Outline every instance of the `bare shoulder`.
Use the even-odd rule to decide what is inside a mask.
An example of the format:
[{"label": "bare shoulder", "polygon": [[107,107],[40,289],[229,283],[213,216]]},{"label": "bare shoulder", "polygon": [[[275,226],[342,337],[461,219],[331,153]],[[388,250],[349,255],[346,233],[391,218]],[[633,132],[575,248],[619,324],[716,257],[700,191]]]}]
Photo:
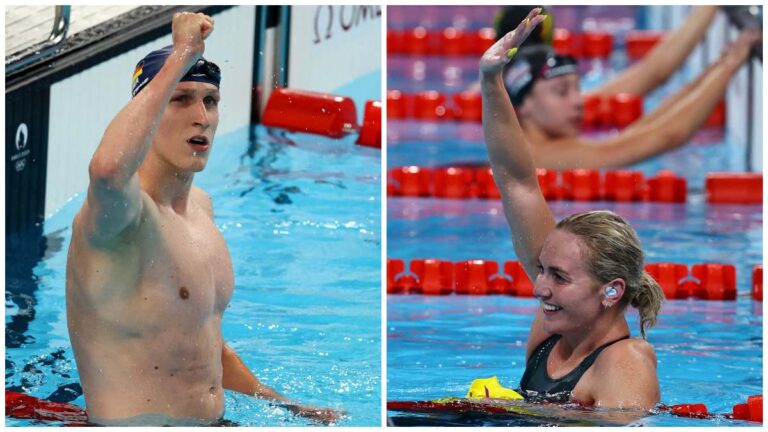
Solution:
[{"label": "bare shoulder", "polygon": [[591,387],[595,404],[606,407],[615,407],[651,409],[660,400],[660,390],[657,373],[657,364],[655,352],[652,346],[643,339],[633,338],[615,344],[605,349],[599,356],[593,366],[593,377],[600,377]]},{"label": "bare shoulder", "polygon": [[633,365],[632,369],[643,368],[652,368],[655,372],[656,366],[656,355],[653,346],[646,341],[640,338],[630,338],[619,342],[607,348],[603,351],[595,362],[595,366],[599,368],[604,367],[614,369],[621,369],[612,367],[617,364]]},{"label": "bare shoulder", "polygon": [[212,201],[209,194],[205,191],[199,187],[192,185],[190,192],[190,196],[194,202],[200,206],[212,219],[213,217],[213,208]]}]

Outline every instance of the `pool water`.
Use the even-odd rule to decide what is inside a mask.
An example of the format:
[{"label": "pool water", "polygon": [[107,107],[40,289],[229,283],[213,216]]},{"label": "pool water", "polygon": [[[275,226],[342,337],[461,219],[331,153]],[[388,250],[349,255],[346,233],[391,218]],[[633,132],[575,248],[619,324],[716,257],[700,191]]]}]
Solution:
[{"label": "pool water", "polygon": [[[381,409],[380,226],[380,151],[354,145],[352,138],[336,140],[300,134],[269,134],[262,126],[254,126],[256,141],[248,143],[248,128],[217,137],[207,169],[196,177],[195,184],[208,191],[213,199],[215,220],[228,245],[235,270],[235,290],[222,322],[224,338],[261,381],[298,402],[344,410],[349,415],[338,424],[345,426],[380,426]],[[85,405],[67,332],[64,295],[66,254],[71,236],[71,221],[85,197],[80,193],[44,223],[45,256],[36,263],[30,276],[8,272],[6,294],[6,388],[49,400],[64,401]],[[264,401],[225,390],[225,418],[242,426],[301,426],[313,424]],[[8,426],[29,426],[31,422],[6,418]],[[14,265],[13,249],[8,250],[7,267]]]},{"label": "pool water", "polygon": [[[763,393],[763,303],[751,299],[752,266],[762,263],[762,205],[708,205],[703,197],[704,179],[709,171],[746,171],[744,148],[728,130],[714,128],[700,130],[686,146],[628,167],[650,177],[668,168],[688,181],[688,201],[683,204],[549,201],[556,220],[576,212],[608,208],[626,218],[638,232],[648,262],[675,262],[690,265],[712,261],[736,265],[738,297],[736,301],[675,300],[664,303],[656,327],[649,332],[648,340],[656,349],[662,404],[704,403],[712,414],[730,413],[734,404],[746,402],[748,396]],[[496,375],[503,386],[517,388],[525,367],[525,346],[538,302],[534,299],[505,296],[459,296],[387,295],[387,401],[464,397],[472,379]],[[415,198],[387,197],[387,257],[408,261],[419,258],[433,258],[455,262],[472,259],[503,261],[516,259],[509,230],[500,200]],[[489,163],[480,123],[441,121],[389,120],[388,125],[388,169],[408,165],[431,167]],[[464,90],[477,78],[477,58],[417,57],[390,55],[388,88],[408,92],[435,90],[449,94]],[[660,413],[632,423],[645,426],[754,426],[758,423],[726,420],[722,416],[701,420]],[[694,74],[684,68],[644,100],[647,113]],[[472,425],[535,425],[535,421],[485,419]],[[583,76],[582,87],[588,89],[607,80],[607,74]],[[631,311],[628,316],[633,336],[639,336],[637,314]],[[407,425],[412,415],[391,411],[387,413]],[[597,138],[614,130],[593,130],[586,133]]]}]

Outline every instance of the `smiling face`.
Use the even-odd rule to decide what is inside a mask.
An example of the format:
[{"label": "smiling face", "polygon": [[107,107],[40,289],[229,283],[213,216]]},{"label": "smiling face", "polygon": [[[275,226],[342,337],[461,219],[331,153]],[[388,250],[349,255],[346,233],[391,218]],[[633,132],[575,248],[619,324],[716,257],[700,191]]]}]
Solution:
[{"label": "smiling face", "polygon": [[532,122],[550,136],[556,138],[577,136],[581,130],[583,103],[580,88],[579,76],[575,74],[568,74],[552,78],[536,80],[530,93],[523,103],[519,111],[524,120]]},{"label": "smiling face", "polygon": [[219,121],[218,105],[220,98],[219,89],[212,84],[197,82],[180,82],[175,89],[159,123],[152,147],[152,151],[162,160],[169,165],[182,172],[198,172],[205,168]]},{"label": "smiling face", "polygon": [[588,270],[586,260],[586,246],[579,236],[557,228],[545,240],[539,259],[539,272],[534,282],[534,295],[540,300],[544,318],[543,323],[545,331],[554,334],[580,333],[588,331],[600,315],[603,308],[602,303],[601,285]]}]

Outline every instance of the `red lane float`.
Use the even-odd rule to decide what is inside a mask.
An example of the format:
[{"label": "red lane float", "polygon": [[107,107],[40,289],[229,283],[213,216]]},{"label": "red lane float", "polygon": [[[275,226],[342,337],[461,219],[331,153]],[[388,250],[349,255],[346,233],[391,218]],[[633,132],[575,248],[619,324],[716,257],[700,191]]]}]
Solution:
[{"label": "red lane float", "polygon": [[434,196],[440,198],[453,198],[458,199],[463,198],[478,197],[476,190],[473,194],[474,177],[474,173],[472,169],[459,167],[449,167],[447,168],[437,168],[433,170]]},{"label": "red lane float", "polygon": [[396,90],[388,90],[386,102],[387,104],[387,119],[402,119],[410,117],[410,97],[408,95]]},{"label": "red lane float", "polygon": [[643,198],[643,190],[644,180],[642,172],[638,171],[622,170],[610,171],[606,172],[604,182],[604,195],[605,199],[620,202],[628,202],[641,201]]},{"label": "red lane float", "polygon": [[583,51],[582,35],[578,33],[572,33],[565,29],[558,28],[553,30],[553,36],[552,45],[555,52],[561,55],[569,55],[578,58],[582,57]]},{"label": "red lane float", "polygon": [[402,273],[405,267],[404,265],[404,261],[400,259],[387,259],[387,293],[392,294],[401,293],[400,288],[396,284],[396,276]]},{"label": "red lane float", "polygon": [[619,93],[609,98],[609,102],[611,117],[611,125],[621,128],[626,127],[643,116],[643,100],[642,96],[624,93]]},{"label": "red lane float", "polygon": [[280,128],[295,132],[299,132],[322,135],[334,138],[339,138],[357,130],[356,109],[354,102],[350,98],[314,92],[284,88],[280,88],[273,91],[266,106],[261,122],[266,126]]},{"label": "red lane float", "polygon": [[[551,170],[537,169],[537,176],[540,188],[545,199],[550,200],[569,200],[584,201],[605,200],[623,202],[649,201],[658,202],[686,202],[686,181],[668,171],[661,171],[658,176],[644,180],[641,172],[625,170],[606,171],[604,178],[598,170],[585,169],[567,170],[560,174]],[[433,169],[412,166],[395,168],[390,171],[390,176],[397,184],[388,184],[388,194],[396,196],[430,196],[444,198],[462,199],[473,198],[500,199],[500,194],[494,182],[490,168],[447,167]]]},{"label": "red lane float", "polygon": [[587,58],[608,58],[613,50],[613,37],[610,33],[602,32],[583,32],[581,35],[581,39],[583,51],[583,56]]},{"label": "red lane float", "polygon": [[647,55],[655,46],[664,37],[665,33],[656,31],[629,31],[625,40],[626,52],[629,59],[633,61],[641,59]]},{"label": "red lane float", "polygon": [[386,41],[387,45],[387,55],[396,54],[400,54],[403,52],[404,40],[404,36],[401,31],[392,29],[388,29]]},{"label": "red lane float", "polygon": [[454,284],[456,294],[475,295],[482,295],[489,294],[489,279],[498,273],[498,263],[491,261],[481,260],[469,260],[455,263],[454,268],[454,273],[455,277]]},{"label": "red lane float", "polygon": [[748,396],[747,403],[738,404],[734,405],[730,418],[734,419],[750,421],[762,423],[763,419],[763,406],[762,395]]},{"label": "red lane float", "polygon": [[430,42],[429,37],[429,32],[423,27],[418,27],[405,30],[402,34],[402,39],[403,43],[401,49],[402,53],[414,56],[423,56],[431,54]]},{"label": "red lane float", "polygon": [[453,281],[453,265],[451,262],[432,259],[417,259],[410,262],[410,270],[417,275],[419,288],[421,293],[427,295],[447,295],[452,293]]},{"label": "red lane float", "polygon": [[689,290],[684,288],[681,282],[688,274],[688,269],[685,264],[673,263],[653,263],[645,265],[645,271],[651,275],[661,287],[667,299],[684,299],[689,297],[693,294]]},{"label": "red lane float", "polygon": [[5,391],[5,406],[6,416],[13,418],[40,421],[64,422],[66,426],[87,426],[88,418],[85,409],[73,404],[47,401],[24,394],[7,390]]},{"label": "red lane float", "polygon": [[601,198],[601,176],[599,170],[589,169],[576,169],[574,170],[566,170],[562,172],[563,185],[564,189],[564,198],[575,201],[593,201]]},{"label": "red lane float", "polygon": [[493,177],[492,169],[490,167],[486,168],[478,168],[475,172],[475,180],[478,186],[480,198],[491,199],[500,199],[501,197],[500,193]]},{"label": "red lane float", "polygon": [[414,97],[413,103],[414,111],[414,118],[421,120],[440,120],[445,119],[449,116],[449,112],[446,106],[446,96],[436,91],[426,91],[417,93]]},{"label": "red lane float", "polygon": [[[523,297],[533,297],[534,288],[521,263],[517,261],[504,261],[501,274],[499,263],[492,260],[477,259],[462,261],[454,263],[437,259],[422,259],[412,260],[410,264],[410,274],[404,274],[405,265],[402,259],[387,259],[387,294],[405,294],[446,295],[452,293],[470,295],[486,295],[499,294]],[[735,300],[737,296],[735,266],[730,264],[719,264],[709,263],[692,265],[691,272],[684,263],[647,263],[644,268],[660,285],[667,299],[685,299],[695,297],[704,300]]]},{"label": "red lane float", "polygon": [[481,122],[482,120],[482,95],[478,92],[474,92],[467,91],[456,93],[452,96],[453,103],[456,108],[456,118],[462,121]]},{"label": "red lane float", "polygon": [[763,285],[763,265],[754,265],[752,276],[752,288],[751,292],[752,298],[758,301],[762,301]]},{"label": "red lane float", "polygon": [[723,172],[721,173],[710,173],[706,175],[705,186],[707,202],[712,203],[747,204],[758,204],[762,203],[762,173],[743,173]]},{"label": "red lane float", "polygon": [[526,273],[521,263],[517,261],[505,261],[504,266],[504,273],[512,277],[512,291],[510,294],[520,297],[533,297],[534,286],[532,282]]},{"label": "red lane float", "polygon": [[709,128],[720,128],[724,127],[726,118],[726,109],[725,100],[722,100],[715,105],[715,106],[705,122],[704,127]]},{"label": "red lane float", "polygon": [[377,148],[381,149],[382,139],[382,128],[381,124],[382,120],[381,107],[381,101],[367,101],[365,107],[364,112],[363,123],[356,144],[366,146]]},{"label": "red lane float", "polygon": [[396,168],[390,171],[390,175],[396,183],[394,186],[395,195],[401,196],[420,197],[429,196],[431,193],[430,182],[431,184],[431,170],[415,166],[404,167]]},{"label": "red lane float", "polygon": [[673,203],[679,203],[686,202],[687,194],[687,187],[685,178],[676,176],[672,171],[664,170],[658,172],[656,177],[648,179],[649,197],[650,201],[656,202]]},{"label": "red lane float", "polygon": [[697,264],[692,267],[692,276],[699,280],[699,285],[697,293],[698,298],[709,300],[736,300],[736,283],[735,266],[728,264],[723,264],[709,263],[707,264]]}]

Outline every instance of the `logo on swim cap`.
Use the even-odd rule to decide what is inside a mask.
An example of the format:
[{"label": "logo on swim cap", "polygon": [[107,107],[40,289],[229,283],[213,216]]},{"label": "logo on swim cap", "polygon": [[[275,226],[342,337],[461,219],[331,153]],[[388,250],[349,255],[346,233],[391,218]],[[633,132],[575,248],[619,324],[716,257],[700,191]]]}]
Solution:
[{"label": "logo on swim cap", "polygon": [[132,88],[135,87],[137,79],[140,77],[143,72],[144,62],[142,59],[137,65],[132,78]]}]

